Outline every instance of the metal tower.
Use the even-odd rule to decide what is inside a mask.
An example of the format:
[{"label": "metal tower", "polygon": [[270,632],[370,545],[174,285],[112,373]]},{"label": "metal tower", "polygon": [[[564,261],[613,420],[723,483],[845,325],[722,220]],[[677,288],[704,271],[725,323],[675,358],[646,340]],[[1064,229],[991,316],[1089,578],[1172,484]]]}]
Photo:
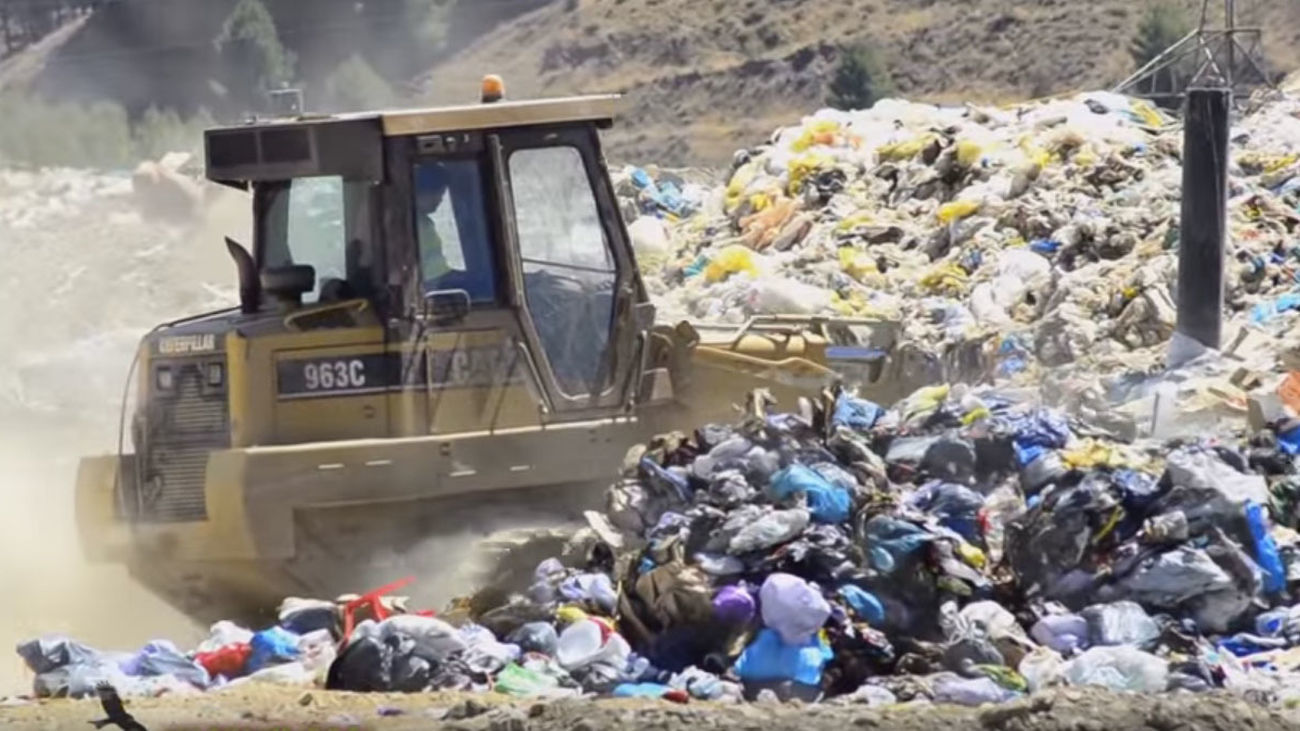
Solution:
[{"label": "metal tower", "polygon": [[1164,102],[1179,102],[1189,87],[1230,89],[1239,99],[1247,96],[1250,88],[1259,85],[1273,86],[1273,81],[1259,63],[1262,31],[1255,27],[1241,27],[1237,25],[1237,0],[1223,0],[1223,27],[1212,27],[1210,0],[1202,0],[1200,20],[1196,28],[1115,87],[1114,91]]}]

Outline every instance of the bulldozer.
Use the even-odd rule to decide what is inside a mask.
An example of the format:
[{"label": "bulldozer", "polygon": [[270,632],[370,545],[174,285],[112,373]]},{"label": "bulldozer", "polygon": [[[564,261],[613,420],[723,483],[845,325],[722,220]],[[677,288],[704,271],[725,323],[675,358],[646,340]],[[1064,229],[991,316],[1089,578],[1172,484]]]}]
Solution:
[{"label": "bulldozer", "polygon": [[579,524],[618,474],[630,448],[664,432],[733,419],[747,393],[760,388],[789,405],[845,380],[879,390],[898,322],[775,315],[729,324],[656,321],[601,148],[600,132],[613,124],[621,102],[617,95],[507,101],[489,84],[480,103],[429,109],[273,118],[204,132],[206,178],[250,194],[254,223],[251,244],[225,239],[239,282],[239,306],[160,325],[142,338],[130,376],[117,453],[83,458],[77,471],[76,510],[82,550],[92,562],[124,563],[139,581],[197,621],[259,617],[286,596],[334,596],[413,575],[435,592],[463,573],[478,545],[504,532]]}]

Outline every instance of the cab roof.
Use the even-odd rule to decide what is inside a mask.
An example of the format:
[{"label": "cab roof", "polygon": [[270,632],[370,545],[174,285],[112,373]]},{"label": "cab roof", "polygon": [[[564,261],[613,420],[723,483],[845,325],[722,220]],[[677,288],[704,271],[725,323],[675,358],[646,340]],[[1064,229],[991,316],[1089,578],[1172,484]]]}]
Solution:
[{"label": "cab roof", "polygon": [[585,123],[607,128],[619,110],[620,95],[597,95],[547,99],[511,101],[421,109],[378,111],[330,115],[304,115],[211,129],[205,132],[206,167],[208,179],[235,185],[257,180],[275,180],[314,175],[344,175],[348,177],[378,180],[383,177],[382,138],[389,137],[512,128],[570,123]]},{"label": "cab roof", "polygon": [[598,95],[548,99],[498,102],[415,110],[377,112],[385,136],[393,136],[551,124],[567,122],[609,123],[616,114],[621,97],[617,95]]}]

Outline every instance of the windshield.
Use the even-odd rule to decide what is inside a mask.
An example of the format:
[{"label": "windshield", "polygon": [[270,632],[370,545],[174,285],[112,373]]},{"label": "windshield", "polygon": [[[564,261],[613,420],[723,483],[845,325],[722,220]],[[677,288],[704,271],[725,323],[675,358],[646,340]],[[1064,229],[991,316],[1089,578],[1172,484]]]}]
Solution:
[{"label": "windshield", "polygon": [[323,292],[337,296],[358,296],[365,284],[363,276],[365,250],[361,243],[366,239],[365,184],[346,182],[338,177],[312,177],[273,184],[265,190],[260,266],[264,270],[296,265],[310,265],[315,271],[315,287],[302,298],[305,303],[321,301]]}]

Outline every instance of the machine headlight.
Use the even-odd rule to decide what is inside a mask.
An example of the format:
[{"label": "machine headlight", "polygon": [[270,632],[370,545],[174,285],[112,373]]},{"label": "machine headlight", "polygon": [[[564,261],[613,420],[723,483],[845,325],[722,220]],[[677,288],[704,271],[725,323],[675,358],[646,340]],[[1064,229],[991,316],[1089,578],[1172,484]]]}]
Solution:
[{"label": "machine headlight", "polygon": [[207,385],[214,388],[218,388],[222,386],[224,382],[224,367],[222,363],[209,363],[206,368],[206,377]]},{"label": "machine headlight", "polygon": [[162,391],[170,391],[174,389],[175,385],[175,375],[171,368],[167,366],[161,366],[156,369],[155,380],[157,388]]}]

